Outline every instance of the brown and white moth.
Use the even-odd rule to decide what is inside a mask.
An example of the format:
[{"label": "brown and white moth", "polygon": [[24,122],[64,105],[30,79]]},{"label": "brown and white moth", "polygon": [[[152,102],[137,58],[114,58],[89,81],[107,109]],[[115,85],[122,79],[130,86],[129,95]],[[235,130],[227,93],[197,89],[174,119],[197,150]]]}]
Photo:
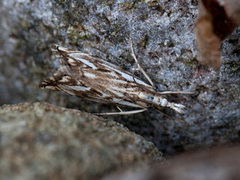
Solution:
[{"label": "brown and white moth", "polygon": [[[131,74],[110,63],[82,52],[65,48],[57,45],[53,45],[52,49],[60,55],[60,67],[56,73],[52,74],[52,76],[42,81],[39,87],[53,90],[57,90],[78,97],[88,99],[93,101],[133,107],[143,109],[127,112],[119,112],[116,114],[131,114],[145,111],[147,108],[152,107],[159,109],[166,107],[174,110],[179,113],[183,113],[184,105],[170,102],[163,96],[164,94],[181,93],[182,92],[161,92],[163,93],[156,92],[154,88]],[[116,113],[108,113],[112,115]]]}]

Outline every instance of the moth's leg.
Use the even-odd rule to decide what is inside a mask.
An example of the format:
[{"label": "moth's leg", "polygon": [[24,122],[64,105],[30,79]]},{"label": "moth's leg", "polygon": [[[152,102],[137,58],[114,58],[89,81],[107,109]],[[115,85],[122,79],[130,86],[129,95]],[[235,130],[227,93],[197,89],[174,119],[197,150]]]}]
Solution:
[{"label": "moth's leg", "polygon": [[95,115],[127,115],[139,113],[146,111],[148,109],[143,108],[145,109],[136,110],[128,111],[115,112],[103,113],[92,113]]},{"label": "moth's leg", "polygon": [[123,111],[118,105],[117,108],[120,112],[124,112]]},{"label": "moth's leg", "polygon": [[[130,41],[131,47],[132,55],[137,65],[137,68],[132,69],[135,70],[140,70],[144,75],[147,79],[154,89],[155,89],[155,85],[154,84],[150,78],[140,65],[138,61],[134,52],[132,39],[130,37]],[[134,76],[133,77],[134,79]]]},{"label": "moth's leg", "polygon": [[174,94],[193,94],[196,92],[191,92],[177,91],[165,91],[163,92],[159,92],[157,93],[161,95]]}]

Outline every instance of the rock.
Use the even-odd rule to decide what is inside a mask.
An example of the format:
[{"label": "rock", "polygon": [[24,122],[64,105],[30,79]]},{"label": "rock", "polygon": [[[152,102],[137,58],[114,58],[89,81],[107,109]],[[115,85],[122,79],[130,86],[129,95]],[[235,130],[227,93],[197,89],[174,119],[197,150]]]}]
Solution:
[{"label": "rock", "polygon": [[110,120],[106,120],[90,114],[76,110],[67,109],[53,106],[46,103],[23,103],[16,105],[5,105],[0,108],[0,132],[1,138],[0,175],[0,179],[71,179],[77,179],[90,180],[98,178],[115,171],[135,165],[141,166],[145,166],[152,161],[162,161],[162,156],[152,143],[145,140],[140,136],[130,131],[122,125],[116,122]]},{"label": "rock", "polygon": [[240,146],[230,146],[228,147],[216,147],[211,149],[190,153],[189,152],[173,158],[171,158],[165,163],[161,165],[158,165],[153,168],[146,170],[147,169],[130,170],[127,172],[122,172],[118,174],[108,176],[102,179],[105,180],[157,180],[161,179],[168,180],[201,180],[205,179],[218,180],[235,180],[239,179],[240,173]]},{"label": "rock", "polygon": [[[170,100],[187,106],[187,111],[185,115],[176,114],[170,110],[163,110],[168,116],[151,109],[146,112],[132,116],[116,116],[107,118],[120,122],[133,131],[152,141],[162,152],[173,153],[206,146],[239,140],[240,96],[240,78],[239,60],[240,54],[239,27],[222,44],[221,53],[222,65],[219,73],[201,66],[196,59],[197,53],[193,28],[198,15],[198,4],[197,0],[175,1],[157,1],[153,0],[143,1],[96,1],[90,0],[54,1],[40,0],[36,1],[22,0],[11,1],[7,0],[0,0],[0,15],[0,104],[9,103],[45,101],[59,106],[78,109],[83,109],[88,112],[103,112],[118,111],[115,107],[107,106],[54,92],[45,91],[38,88],[39,83],[58,68],[58,60],[50,50],[52,43],[83,51],[108,61],[130,72],[134,66],[134,61],[131,55],[130,42],[130,36],[133,41],[134,48],[140,64],[156,85],[158,91],[170,90],[175,91],[194,91],[196,95],[187,95],[167,96]],[[140,78],[144,80],[143,76],[139,73]],[[175,119],[182,119],[184,123]]]}]

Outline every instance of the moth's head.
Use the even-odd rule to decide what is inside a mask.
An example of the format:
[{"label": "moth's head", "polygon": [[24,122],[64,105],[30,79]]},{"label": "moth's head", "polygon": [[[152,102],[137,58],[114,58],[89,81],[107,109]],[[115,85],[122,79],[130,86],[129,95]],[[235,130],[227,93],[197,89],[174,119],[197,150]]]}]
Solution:
[{"label": "moth's head", "polygon": [[152,102],[159,110],[161,108],[162,110],[162,107],[166,107],[168,103],[167,99],[163,96],[154,96],[153,100],[152,98]]}]

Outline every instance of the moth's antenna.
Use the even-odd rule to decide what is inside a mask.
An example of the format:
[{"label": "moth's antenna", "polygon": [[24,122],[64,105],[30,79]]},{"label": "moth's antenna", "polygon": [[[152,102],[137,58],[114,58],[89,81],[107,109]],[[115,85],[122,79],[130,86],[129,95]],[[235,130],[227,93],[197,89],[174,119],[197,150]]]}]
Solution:
[{"label": "moth's antenna", "polygon": [[140,70],[147,79],[154,89],[155,89],[155,85],[154,84],[150,78],[140,65],[138,61],[134,52],[132,39],[130,37],[130,41],[131,47],[132,55],[137,65],[137,69],[135,70]]},{"label": "moth's antenna", "polygon": [[102,113],[92,113],[95,115],[128,115],[135,114],[143,112],[147,110],[148,109],[144,108],[143,109],[128,111],[124,111],[116,112]]}]

